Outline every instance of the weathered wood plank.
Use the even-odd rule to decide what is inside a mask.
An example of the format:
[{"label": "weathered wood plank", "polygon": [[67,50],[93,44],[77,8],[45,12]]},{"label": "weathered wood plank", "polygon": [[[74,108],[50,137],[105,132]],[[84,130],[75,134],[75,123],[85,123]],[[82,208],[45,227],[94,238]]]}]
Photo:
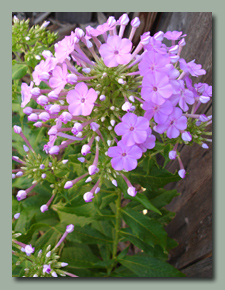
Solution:
[{"label": "weathered wood plank", "polygon": [[[186,273],[188,277],[211,277],[212,270],[211,259],[204,259],[212,253],[212,144],[208,144],[210,149],[204,151],[199,145],[195,144],[192,146],[178,146],[181,153],[181,158],[185,168],[189,174],[182,180],[176,183],[172,183],[166,187],[169,189],[176,188],[181,195],[175,198],[168,207],[169,210],[176,212],[176,216],[172,222],[166,227],[169,236],[177,240],[180,245],[170,253],[169,262]],[[212,86],[212,13],[162,13],[160,21],[156,27],[157,31],[161,30],[165,32],[169,30],[177,30],[187,34],[186,39],[186,46],[183,48],[181,56],[187,61],[194,59],[207,71],[206,75],[202,76],[197,79],[193,78],[194,82],[205,82]],[[210,102],[206,105],[201,105],[197,113],[203,113],[212,114],[212,103]],[[167,165],[168,170],[173,172],[179,168],[178,162],[174,161]],[[206,269],[202,273],[200,267],[205,265]],[[208,130],[212,131],[212,126],[209,126]]]},{"label": "weathered wood plank", "polygon": [[182,272],[188,276],[188,277],[199,278],[211,278],[213,277],[212,264],[212,257],[208,257],[182,270]]}]

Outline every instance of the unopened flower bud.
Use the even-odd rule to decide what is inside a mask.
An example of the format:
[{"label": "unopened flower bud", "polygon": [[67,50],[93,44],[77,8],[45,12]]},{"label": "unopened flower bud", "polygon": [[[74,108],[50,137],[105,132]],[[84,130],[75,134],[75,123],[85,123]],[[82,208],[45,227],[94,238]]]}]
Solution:
[{"label": "unopened flower bud", "polygon": [[84,202],[91,202],[94,197],[94,196],[92,192],[87,192],[83,195],[83,199],[86,201]]},{"label": "unopened flower bud", "polygon": [[88,171],[90,175],[93,175],[99,172],[99,169],[94,165],[92,165],[88,167]]},{"label": "unopened flower bud", "polygon": [[30,115],[32,113],[33,109],[30,107],[25,107],[23,110],[23,111],[26,115]]},{"label": "unopened flower bud", "polygon": [[44,121],[44,122],[49,120],[50,118],[50,117],[49,113],[45,112],[41,112],[43,113],[40,113],[39,118],[40,120]]},{"label": "unopened flower bud", "polygon": [[25,190],[19,190],[16,196],[18,201],[22,200],[26,198],[27,194]]},{"label": "unopened flower bud", "polygon": [[127,192],[129,195],[134,197],[136,195],[137,191],[136,191],[135,187],[129,187],[127,191]]},{"label": "unopened flower bud", "polygon": [[14,127],[14,131],[16,134],[20,134],[22,132],[22,128],[20,126],[14,125],[13,129]]},{"label": "unopened flower bud", "polygon": [[177,156],[177,152],[173,150],[169,152],[169,159],[174,160],[175,160]]},{"label": "unopened flower bud", "polygon": [[23,148],[26,153],[30,150],[29,149],[26,145],[23,145]]},{"label": "unopened flower bud", "polygon": [[69,188],[73,187],[73,185],[72,181],[67,181],[64,186],[65,189],[69,189]]},{"label": "unopened flower bud", "polygon": [[68,74],[66,78],[66,81],[71,84],[73,85],[74,84],[77,82],[77,76],[74,74]]},{"label": "unopened flower bud", "polygon": [[140,22],[141,23],[139,18],[137,17],[136,17],[130,22],[132,23],[130,23],[132,27],[137,28],[140,26]]},{"label": "unopened flower bud", "polygon": [[40,88],[36,87],[32,89],[30,90],[32,91],[30,91],[32,95],[37,96],[41,95],[40,94]]},{"label": "unopened flower bud", "polygon": [[93,178],[89,177],[85,180],[85,183],[87,183],[91,181],[93,180],[91,179]]},{"label": "unopened flower bud", "polygon": [[45,204],[40,207],[40,211],[43,213],[48,210],[48,206]]},{"label": "unopened flower bud", "polygon": [[18,219],[20,217],[20,213],[16,213],[14,216],[14,219]]},{"label": "unopened flower bud", "polygon": [[66,232],[69,233],[73,232],[74,228],[74,225],[72,224],[68,225],[66,228]]},{"label": "unopened flower bud", "polygon": [[182,139],[187,142],[188,142],[192,140],[192,136],[191,136],[190,132],[185,131],[185,132],[182,133]]},{"label": "unopened flower bud", "polygon": [[117,181],[114,179],[113,181],[112,179],[112,183],[115,187],[119,186],[117,184]]},{"label": "unopened flower bud", "polygon": [[86,156],[89,152],[90,154],[90,149],[91,149],[89,145],[86,144],[82,146],[81,152],[83,156]]},{"label": "unopened flower bud", "polygon": [[58,95],[53,91],[51,91],[48,95],[48,97],[53,99],[56,100],[58,99]]},{"label": "unopened flower bud", "polygon": [[184,178],[186,173],[187,172],[183,169],[180,169],[178,172],[179,176],[182,178]]},{"label": "unopened flower bud", "polygon": [[19,171],[16,173],[16,177],[19,177],[23,176],[23,172],[21,171]]},{"label": "unopened flower bud", "polygon": [[103,101],[107,98],[106,97],[105,95],[100,95],[99,99],[101,100],[99,101]]},{"label": "unopened flower bud", "polygon": [[47,104],[48,104],[48,98],[46,96],[42,95],[38,97],[37,100],[36,100],[39,105],[43,106]]},{"label": "unopened flower bud", "polygon": [[84,157],[81,157],[77,158],[79,161],[83,163],[84,161],[85,163],[85,158]]}]

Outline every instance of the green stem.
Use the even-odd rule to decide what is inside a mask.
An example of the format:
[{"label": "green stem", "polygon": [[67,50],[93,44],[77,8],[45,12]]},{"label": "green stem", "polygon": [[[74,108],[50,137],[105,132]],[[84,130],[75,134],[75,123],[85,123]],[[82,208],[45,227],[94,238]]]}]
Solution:
[{"label": "green stem", "polygon": [[116,201],[116,216],[115,233],[113,247],[113,259],[117,258],[116,257],[118,244],[119,236],[120,222],[120,218],[121,202],[121,191],[119,191],[118,194],[118,199]]}]

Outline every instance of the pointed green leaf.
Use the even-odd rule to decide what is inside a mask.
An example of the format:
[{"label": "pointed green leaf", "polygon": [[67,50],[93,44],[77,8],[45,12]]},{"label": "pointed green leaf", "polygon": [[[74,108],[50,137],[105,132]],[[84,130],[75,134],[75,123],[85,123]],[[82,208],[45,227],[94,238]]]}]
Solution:
[{"label": "pointed green leaf", "polygon": [[138,255],[131,256],[127,256],[124,258],[119,260],[120,263],[136,274],[140,277],[161,277],[165,278],[168,277],[184,277],[186,276],[171,265],[161,260],[151,257],[147,255],[138,254]]}]

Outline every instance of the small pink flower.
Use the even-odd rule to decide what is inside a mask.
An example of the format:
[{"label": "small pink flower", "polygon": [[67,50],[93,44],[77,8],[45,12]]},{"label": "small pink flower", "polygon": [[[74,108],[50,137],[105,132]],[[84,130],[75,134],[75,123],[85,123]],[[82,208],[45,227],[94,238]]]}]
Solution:
[{"label": "small pink flower", "polygon": [[131,59],[131,54],[130,54],[132,47],[132,43],[129,39],[123,38],[122,40],[119,36],[115,35],[113,36],[108,36],[107,43],[101,45],[100,49],[99,50],[100,54],[102,57],[104,62],[107,67],[115,67],[119,65],[120,64],[128,64]]},{"label": "small pink flower", "polygon": [[88,89],[87,85],[83,82],[81,82],[76,85],[74,90],[70,90],[67,95],[67,101],[69,104],[68,109],[70,113],[74,116],[76,116],[81,115],[86,116],[90,115],[94,106],[94,102],[95,102],[97,98],[97,94],[95,90],[92,88],[88,90]]},{"label": "small pink flower", "polygon": [[57,94],[64,88],[67,83],[67,77],[68,73],[66,64],[64,62],[62,69],[60,66],[56,66],[52,73],[53,76],[50,78],[49,83],[50,87],[53,88],[54,88],[54,92]]}]

